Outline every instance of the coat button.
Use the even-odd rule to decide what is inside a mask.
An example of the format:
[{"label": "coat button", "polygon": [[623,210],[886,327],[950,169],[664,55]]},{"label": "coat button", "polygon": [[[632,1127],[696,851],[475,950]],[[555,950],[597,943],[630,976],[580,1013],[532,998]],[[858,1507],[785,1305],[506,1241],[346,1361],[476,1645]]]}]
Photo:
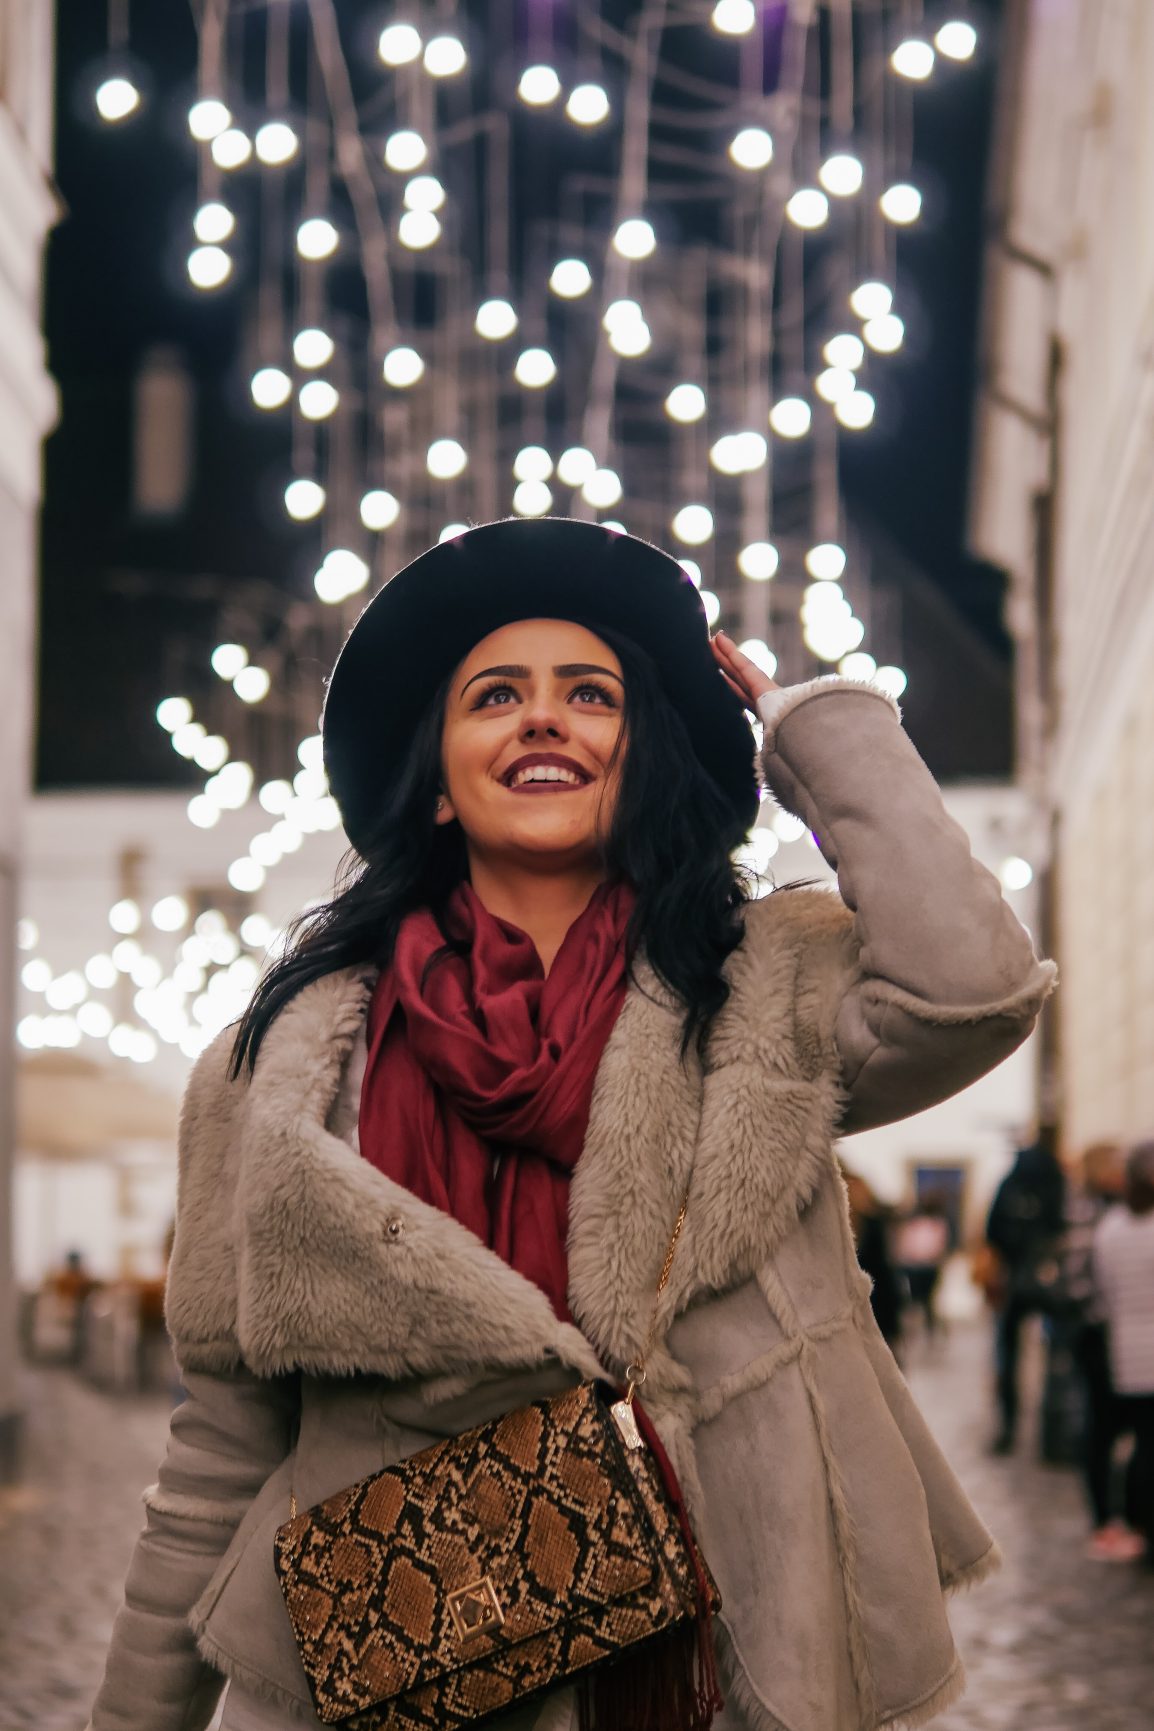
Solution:
[{"label": "coat button", "polygon": [[393,1217],[386,1222],[385,1235],[391,1241],[399,1241],[404,1235],[404,1221],[399,1217]]}]

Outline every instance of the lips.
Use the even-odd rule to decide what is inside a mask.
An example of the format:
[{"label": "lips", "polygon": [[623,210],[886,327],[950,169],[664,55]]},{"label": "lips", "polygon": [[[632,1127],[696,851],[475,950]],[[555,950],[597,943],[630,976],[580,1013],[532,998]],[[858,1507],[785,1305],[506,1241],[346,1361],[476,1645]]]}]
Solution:
[{"label": "lips", "polygon": [[[516,759],[501,778],[502,785],[514,793],[538,793],[544,791],[578,791],[594,778],[574,759],[555,753],[528,753]],[[556,777],[526,780],[514,786],[517,777],[527,771],[549,768],[564,772],[570,776],[577,777],[576,781]]]}]

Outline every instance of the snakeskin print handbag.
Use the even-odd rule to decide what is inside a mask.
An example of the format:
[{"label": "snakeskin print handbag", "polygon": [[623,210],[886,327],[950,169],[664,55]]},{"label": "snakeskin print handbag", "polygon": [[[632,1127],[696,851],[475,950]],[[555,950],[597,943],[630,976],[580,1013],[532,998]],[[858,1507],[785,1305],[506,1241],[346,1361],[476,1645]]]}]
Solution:
[{"label": "snakeskin print handbag", "polygon": [[[720,1599],[693,1540],[675,1478],[655,1433],[633,1396],[645,1377],[644,1354],[628,1369],[625,1395],[593,1381],[533,1403],[376,1472],[301,1514],[294,1508],[275,1536],[274,1562],[318,1718],[351,1731],[458,1731],[568,1682],[578,1682],[582,1722],[614,1731],[703,1731],[720,1705],[708,1626]],[[686,1192],[656,1292],[665,1288],[687,1207]]]}]

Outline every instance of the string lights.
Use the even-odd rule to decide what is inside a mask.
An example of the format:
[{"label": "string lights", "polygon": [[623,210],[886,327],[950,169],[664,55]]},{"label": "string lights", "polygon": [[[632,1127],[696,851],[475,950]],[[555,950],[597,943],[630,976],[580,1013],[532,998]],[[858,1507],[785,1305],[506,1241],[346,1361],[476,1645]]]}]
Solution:
[{"label": "string lights", "polygon": [[[506,25],[473,55],[463,10],[416,0],[382,21],[372,56],[330,0],[202,0],[197,94],[187,118],[199,189],[187,274],[197,291],[255,298],[259,353],[248,383],[254,412],[282,416],[284,511],[311,550],[316,612],[335,649],[368,589],[426,546],[500,513],[575,515],[674,546],[712,624],[723,618],[757,664],[791,679],[832,667],[899,692],[905,675],[867,650],[868,576],[845,524],[836,475],[840,440],[865,436],[879,414],[877,385],[905,343],[899,238],[923,213],[910,144],[914,98],[973,59],[979,38],[965,6],[926,0],[845,0],[816,10],[731,0],[675,12],[654,0],[612,23],[591,0]],[[252,895],[309,831],[338,827],[314,736],[304,731],[294,769],[233,761],[225,735],[198,723],[186,698],[170,697],[156,711],[175,748],[209,775],[188,814],[202,828],[254,802],[273,820],[226,873],[237,892]],[[249,974],[248,938],[198,921],[169,975],[137,991],[168,994],[165,1026],[189,1049],[210,1034]],[[221,643],[211,665],[230,702],[260,707],[271,677],[240,643]],[[111,0],[109,73],[97,94],[97,112],[116,125],[141,103],[115,84],[128,62],[127,0]],[[779,817],[753,834],[761,858],[787,838]],[[241,231],[256,277],[242,281],[229,248]],[[317,690],[301,681],[300,714],[316,717]],[[243,68],[266,65],[263,99]],[[193,993],[183,1023],[172,1008],[179,990]]]}]

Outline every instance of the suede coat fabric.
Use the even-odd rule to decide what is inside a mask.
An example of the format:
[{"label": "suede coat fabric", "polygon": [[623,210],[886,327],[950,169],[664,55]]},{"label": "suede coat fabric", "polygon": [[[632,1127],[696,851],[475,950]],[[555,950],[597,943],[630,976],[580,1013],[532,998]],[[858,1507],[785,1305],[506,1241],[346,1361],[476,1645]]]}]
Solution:
[{"label": "suede coat fabric", "polygon": [[696,1527],[725,1601],[719,1633],[728,1731],[869,1731],[918,1725],[952,1701],[963,1683],[942,1599],[995,1566],[997,1550],[932,1439],[872,1321],[834,1156],[835,1136],[901,1117],[957,1092],[1023,1041],[1055,979],[954,821],[887,697],[844,680],[820,680],[767,699],[762,770],[773,795],[815,830],[839,888],[782,889],[748,905],[743,942],[727,964],[732,995],[714,1024],[704,1060],[679,1057],[679,1009],[643,961],[603,1053],[569,1204],[570,1324],[557,1319],[544,1295],[453,1219],[418,1200],[360,1158],[338,1122],[376,974],[352,967],[314,982],[284,1009],[265,1038],[252,1079],[226,1080],[233,1033],[226,1030],[197,1063],[182,1105],[178,1225],[169,1281],[168,1319],[188,1391],[148,1506],[93,1718],[94,1731],[203,1731],[225,1677],[307,1722],[309,1699],[272,1566],[272,1532],[286,1518],[290,1483],[304,1507],[431,1439],[521,1401],[540,1379],[619,1373],[644,1339],[666,1242],[691,1171],[690,1213],[660,1311],[645,1396],[684,1485]]}]

